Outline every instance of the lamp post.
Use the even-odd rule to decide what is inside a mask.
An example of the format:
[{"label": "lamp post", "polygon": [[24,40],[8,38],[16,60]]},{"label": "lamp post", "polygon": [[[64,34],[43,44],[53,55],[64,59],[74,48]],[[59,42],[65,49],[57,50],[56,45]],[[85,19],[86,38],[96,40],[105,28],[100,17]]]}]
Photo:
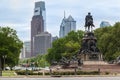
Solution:
[{"label": "lamp post", "polygon": [[8,55],[3,55],[3,58],[4,62],[3,64],[4,68],[4,72],[5,70],[5,60],[7,56]]},{"label": "lamp post", "polygon": [[28,65],[28,61],[27,59],[26,66],[26,77],[28,74],[28,70],[27,69]]}]

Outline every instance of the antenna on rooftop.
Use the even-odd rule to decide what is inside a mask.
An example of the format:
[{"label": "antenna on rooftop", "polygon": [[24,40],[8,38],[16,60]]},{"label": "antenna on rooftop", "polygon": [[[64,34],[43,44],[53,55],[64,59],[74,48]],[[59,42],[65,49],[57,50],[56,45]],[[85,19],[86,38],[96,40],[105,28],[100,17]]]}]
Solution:
[{"label": "antenna on rooftop", "polygon": [[65,10],[64,12],[64,19],[65,17]]}]

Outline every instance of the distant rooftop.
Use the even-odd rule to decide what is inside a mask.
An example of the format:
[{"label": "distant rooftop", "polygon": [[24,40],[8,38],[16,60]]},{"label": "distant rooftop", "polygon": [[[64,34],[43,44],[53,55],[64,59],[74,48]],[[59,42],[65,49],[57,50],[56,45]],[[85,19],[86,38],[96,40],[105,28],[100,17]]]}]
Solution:
[{"label": "distant rooftop", "polygon": [[101,29],[103,27],[111,26],[109,22],[107,21],[102,21],[100,24]]},{"label": "distant rooftop", "polygon": [[45,2],[43,1],[37,1],[39,2],[35,2],[35,8],[38,8],[39,7],[43,10],[45,10]]},{"label": "distant rooftop", "polygon": [[74,21],[73,17],[70,15],[69,16],[67,19],[69,21]]}]

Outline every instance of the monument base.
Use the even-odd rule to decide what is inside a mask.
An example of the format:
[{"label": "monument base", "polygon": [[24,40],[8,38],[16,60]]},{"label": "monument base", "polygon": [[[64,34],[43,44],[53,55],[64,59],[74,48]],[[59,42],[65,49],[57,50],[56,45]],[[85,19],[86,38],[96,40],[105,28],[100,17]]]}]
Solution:
[{"label": "monument base", "polygon": [[108,63],[104,61],[83,61],[83,65],[108,65]]},{"label": "monument base", "polygon": [[80,54],[79,57],[82,61],[102,61],[103,60],[102,55],[101,53],[83,53],[85,54]]}]

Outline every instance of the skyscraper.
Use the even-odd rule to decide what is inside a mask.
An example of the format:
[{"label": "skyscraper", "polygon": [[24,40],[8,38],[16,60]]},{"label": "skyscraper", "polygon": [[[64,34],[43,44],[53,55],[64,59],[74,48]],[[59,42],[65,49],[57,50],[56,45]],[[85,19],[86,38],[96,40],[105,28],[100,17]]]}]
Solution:
[{"label": "skyscraper", "polygon": [[45,2],[43,1],[38,1],[40,2],[35,2],[34,15],[34,16],[41,15],[42,15],[44,23],[44,32],[46,29],[46,13]]},{"label": "skyscraper", "polygon": [[40,2],[35,2],[34,15],[32,18],[31,25],[31,56],[34,56],[33,48],[34,46],[33,47],[34,42],[34,38],[36,35],[41,33],[45,31],[46,21],[46,15],[45,2],[43,1],[38,1]]},{"label": "skyscraper", "polygon": [[65,18],[65,15],[60,26],[59,36],[60,38],[66,36],[69,32],[73,30],[74,31],[76,31],[76,22],[71,15],[67,18]]},{"label": "skyscraper", "polygon": [[100,24],[100,28],[104,27],[111,26],[109,22],[106,21],[102,21]]},{"label": "skyscraper", "polygon": [[51,42],[52,38],[51,40],[51,34],[47,32],[42,32],[41,34],[37,34],[34,38],[34,47],[33,51],[34,49],[33,53],[34,51],[34,56],[37,56],[39,54],[43,54],[47,53],[47,49],[50,48],[51,48],[51,44],[52,40]]}]

